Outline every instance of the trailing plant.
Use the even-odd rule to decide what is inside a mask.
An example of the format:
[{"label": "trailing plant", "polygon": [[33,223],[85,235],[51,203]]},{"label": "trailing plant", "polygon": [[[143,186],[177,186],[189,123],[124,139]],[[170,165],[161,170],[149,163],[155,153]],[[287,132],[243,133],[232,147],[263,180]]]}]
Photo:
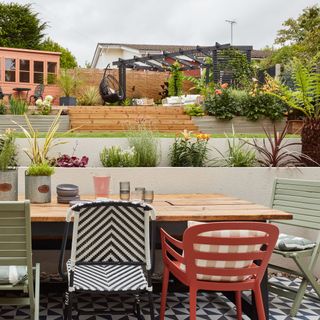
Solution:
[{"label": "trailing plant", "polygon": [[4,133],[0,135],[0,170],[5,171],[17,165],[16,157],[17,153],[16,149],[15,138],[12,130],[8,129]]},{"label": "trailing plant", "polygon": [[37,113],[43,115],[49,115],[51,112],[52,108],[52,104],[53,98],[51,95],[46,95],[43,101],[41,98],[37,99],[35,103],[37,108]]},{"label": "trailing plant", "polygon": [[255,151],[247,147],[247,142],[237,139],[233,127],[231,132],[233,132],[231,137],[226,135],[228,147],[226,154],[224,154],[215,148],[218,153],[220,154],[221,158],[214,160],[215,165],[229,167],[251,167],[255,166],[256,162],[256,156]]},{"label": "trailing plant", "polygon": [[288,148],[297,145],[301,145],[301,142],[287,142],[284,140],[286,136],[289,124],[286,125],[281,132],[278,132],[274,124],[273,135],[264,128],[263,129],[267,137],[262,140],[262,144],[261,145],[257,139],[253,139],[253,142],[246,141],[247,144],[253,146],[256,150],[258,152],[259,156],[257,160],[260,165],[266,167],[276,167],[299,166],[303,166],[302,159],[306,157],[306,156],[299,152],[290,151]]},{"label": "trailing plant", "polygon": [[113,146],[109,148],[104,147],[100,154],[100,160],[103,166],[106,167],[133,167],[137,166],[137,155],[133,147],[129,149],[123,149],[119,146]]},{"label": "trailing plant", "polygon": [[204,116],[204,112],[202,106],[197,104],[189,104],[185,106],[184,107],[184,111],[187,115],[192,116]]},{"label": "trailing plant", "polygon": [[136,131],[130,131],[128,139],[129,146],[134,149],[137,159],[137,167],[153,167],[157,166],[160,161],[161,153],[159,143],[154,133],[150,130],[148,130],[144,125],[139,125]]},{"label": "trailing plant", "polygon": [[81,159],[75,156],[74,155],[70,156],[66,154],[63,154],[56,159],[54,165],[57,167],[86,167],[87,163],[88,165],[89,158],[86,156],[82,156]]},{"label": "trailing plant", "polygon": [[203,167],[208,159],[208,154],[209,150],[208,145],[209,135],[205,134],[199,134],[194,137],[192,136],[192,132],[188,132],[186,129],[182,133],[182,137],[176,137],[174,142],[170,149],[169,154],[170,162],[171,166],[176,167]]},{"label": "trailing plant", "polygon": [[11,114],[16,115],[22,115],[26,113],[28,109],[28,105],[27,105],[26,101],[19,99],[10,98],[9,103],[10,107],[9,107]]},{"label": "trailing plant", "polygon": [[31,176],[50,176],[54,174],[54,169],[49,163],[45,162],[37,164],[31,164],[26,171],[26,175]]},{"label": "trailing plant", "polygon": [[170,76],[168,80],[168,95],[171,96],[178,96],[182,95],[183,79],[183,74],[181,70],[180,69],[181,67],[179,63],[178,62],[174,62],[176,63],[173,63],[170,69]]},{"label": "trailing plant", "polygon": [[100,96],[98,88],[94,86],[90,86],[85,88],[83,93],[82,93],[78,99],[78,105],[90,106],[101,105],[102,105],[101,96]]},{"label": "trailing plant", "polygon": [[72,75],[67,69],[62,69],[58,78],[58,83],[60,87],[63,92],[64,96],[69,97],[72,95],[76,95],[78,88],[81,83],[78,74],[75,70]]}]

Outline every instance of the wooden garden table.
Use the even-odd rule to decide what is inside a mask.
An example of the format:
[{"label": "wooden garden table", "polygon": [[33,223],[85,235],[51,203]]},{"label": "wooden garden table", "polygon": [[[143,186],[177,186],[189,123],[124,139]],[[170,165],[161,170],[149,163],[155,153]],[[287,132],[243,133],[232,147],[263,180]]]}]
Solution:
[{"label": "wooden garden table", "polygon": [[[156,211],[156,215],[157,225],[161,226],[174,224],[174,231],[178,231],[178,223],[185,222],[189,220],[200,221],[261,221],[283,219],[292,219],[292,214],[273,209],[244,200],[219,194],[171,194],[169,195],[156,195],[153,205]],[[43,234],[49,239],[58,235],[62,238],[62,226],[66,216],[67,209],[70,205],[57,204],[55,198],[50,204],[31,204],[31,217],[33,224],[33,231]],[[256,320],[257,316],[255,310],[254,301],[250,301],[246,296],[242,298],[243,311],[252,319]],[[269,310],[268,301],[268,276],[266,272],[261,284],[261,288],[266,314],[268,319]],[[233,293],[227,292],[223,292],[229,299],[234,301]],[[91,196],[83,196],[82,199],[95,199]],[[112,198],[117,199],[118,197],[112,195]]]}]

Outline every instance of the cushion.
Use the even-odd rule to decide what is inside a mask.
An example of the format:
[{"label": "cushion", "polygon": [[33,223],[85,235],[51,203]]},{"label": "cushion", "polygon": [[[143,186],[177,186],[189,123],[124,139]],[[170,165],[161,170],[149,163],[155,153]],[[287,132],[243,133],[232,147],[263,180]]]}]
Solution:
[{"label": "cushion", "polygon": [[304,238],[286,234],[282,233],[280,233],[275,248],[276,249],[282,251],[296,251],[300,250],[311,249],[315,247],[317,243]]},{"label": "cushion", "polygon": [[19,283],[19,282],[23,280],[27,273],[27,269],[26,266],[0,266],[0,284],[11,284],[15,285]]},{"label": "cushion", "polygon": [[[219,252],[223,253],[230,252],[236,253],[253,252],[259,252],[261,248],[261,244],[255,245],[209,245],[205,244],[201,245],[198,244],[193,247],[198,251],[207,252]],[[257,237],[266,235],[264,232],[252,230],[220,230],[216,231],[211,231],[200,234],[202,236],[227,237]],[[203,267],[226,268],[246,268],[250,266],[253,262],[252,260],[236,261],[217,261],[197,259],[196,264]],[[226,281],[230,282],[241,281],[247,280],[250,276],[214,276],[199,274],[197,274],[197,279],[201,280],[220,281]],[[188,227],[200,224],[204,222],[188,221]],[[179,266],[181,270],[185,271],[185,265],[181,264]]]}]

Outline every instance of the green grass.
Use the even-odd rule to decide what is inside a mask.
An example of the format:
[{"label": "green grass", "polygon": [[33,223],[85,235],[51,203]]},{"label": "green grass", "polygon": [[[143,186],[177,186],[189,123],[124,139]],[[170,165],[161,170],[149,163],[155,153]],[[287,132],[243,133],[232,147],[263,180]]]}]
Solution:
[{"label": "green grass", "polygon": [[[96,133],[84,132],[79,133],[58,133],[56,137],[73,138],[127,138],[130,134],[127,132],[110,132],[102,133],[94,132]],[[235,138],[266,138],[266,134],[235,134]],[[176,133],[155,133],[155,136],[161,138],[172,138],[176,137]],[[226,138],[225,134],[213,134],[209,136],[212,138]],[[16,138],[25,138],[24,133],[17,132],[14,134]],[[300,138],[300,135],[288,134],[286,138]],[[39,133],[39,137],[45,137],[46,133]]]}]

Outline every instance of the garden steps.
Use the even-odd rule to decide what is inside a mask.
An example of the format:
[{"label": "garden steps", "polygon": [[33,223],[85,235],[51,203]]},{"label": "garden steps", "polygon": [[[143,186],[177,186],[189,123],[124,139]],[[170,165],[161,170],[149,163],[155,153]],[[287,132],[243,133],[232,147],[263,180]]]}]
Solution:
[{"label": "garden steps", "polygon": [[149,130],[164,132],[179,132],[185,129],[190,131],[197,132],[199,131],[197,126],[193,122],[190,116],[185,114],[183,107],[142,106],[108,107],[77,107],[69,108],[70,124],[72,129],[76,131],[89,131],[93,132],[114,131],[125,131],[132,130],[140,124],[145,125]]}]

